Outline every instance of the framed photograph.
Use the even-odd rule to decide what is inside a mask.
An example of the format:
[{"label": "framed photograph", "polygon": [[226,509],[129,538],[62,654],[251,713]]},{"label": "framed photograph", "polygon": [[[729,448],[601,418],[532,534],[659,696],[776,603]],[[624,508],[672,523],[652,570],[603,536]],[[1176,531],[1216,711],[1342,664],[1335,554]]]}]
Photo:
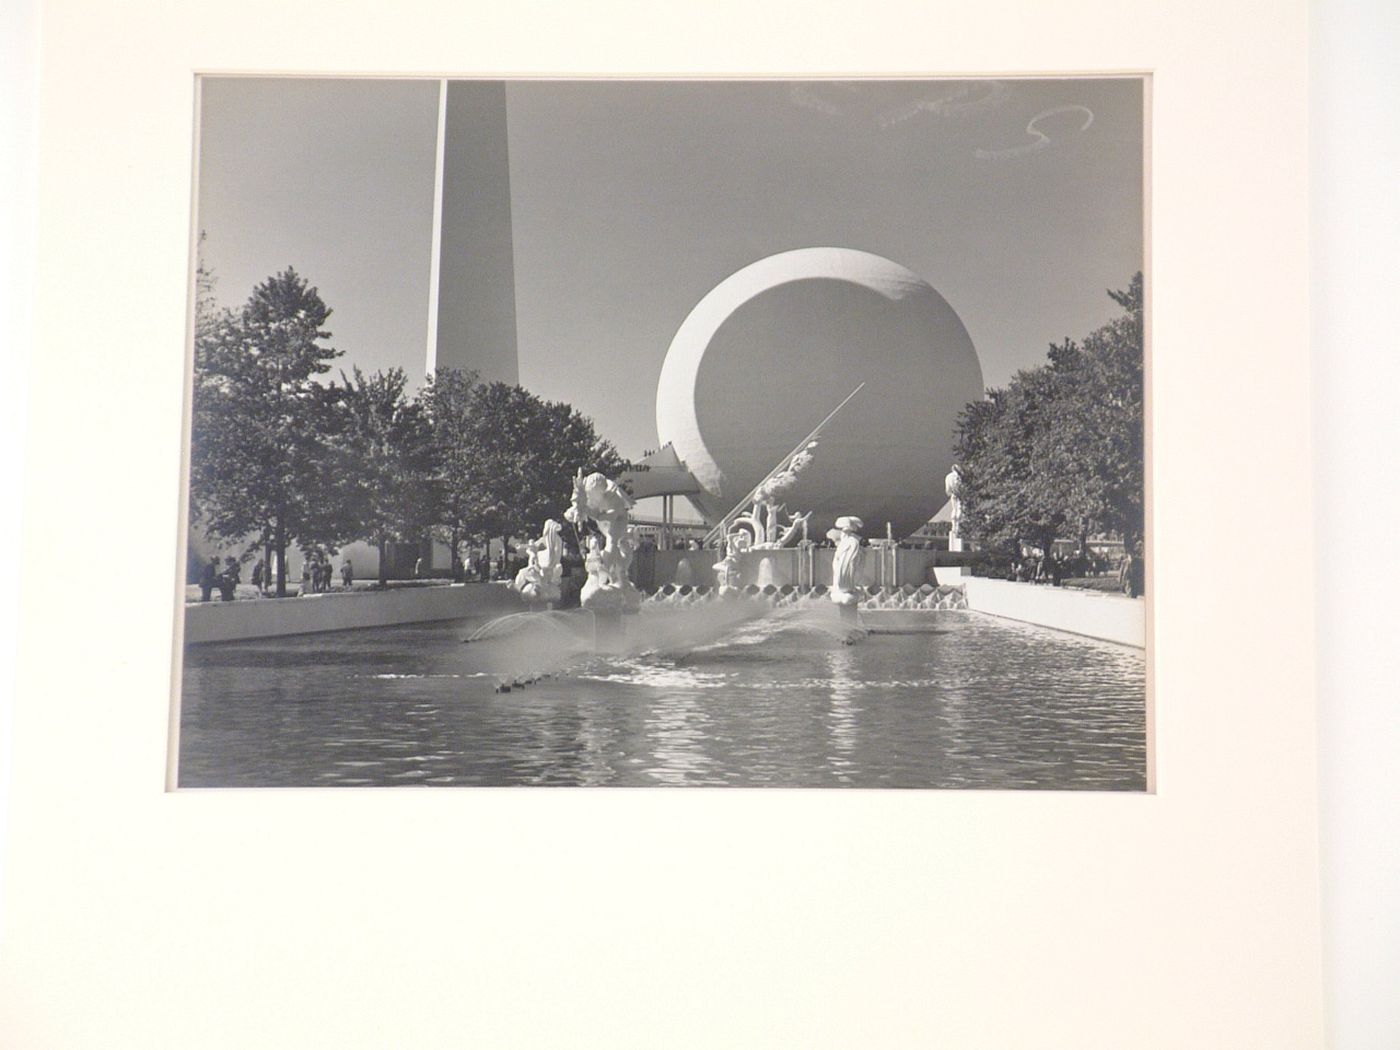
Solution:
[{"label": "framed photograph", "polygon": [[833,79],[474,79],[202,76],[198,88],[191,422],[174,783],[180,786],[654,786],[983,788],[1141,791],[1148,788],[1144,363],[1147,77]]},{"label": "framed photograph", "polygon": [[[604,3],[517,10],[421,0],[393,14],[316,3],[279,9],[51,0],[43,6],[36,340],[19,689],[0,954],[0,1031],[7,1046],[1293,1046],[1321,1043],[1312,631],[1306,170],[1307,5],[895,5],[876,18],[835,4],[723,5],[698,11]],[[187,571],[192,459],[186,440],[199,419],[191,348],[200,329],[200,229],[226,343],[256,318],[256,289],[291,268],[270,298],[311,292],[334,313],[284,316],[343,352],[315,382],[342,392],[401,367],[410,402],[461,323],[451,266],[494,266],[489,231],[456,255],[451,217],[454,84],[499,85],[539,105],[537,135],[507,135],[518,376],[503,376],[616,449],[623,471],[575,463],[568,491],[550,498],[581,589],[640,590],[661,623],[703,605],[667,605],[682,588],[816,589],[830,630],[818,657],[813,632],[738,653],[727,622],[714,640],[627,650],[647,611],[621,613],[622,648],[592,656],[599,695],[589,733],[557,697],[567,664],[539,665],[551,651],[534,626],[577,611],[549,608],[550,543],[527,522],[457,549],[520,559],[495,582],[453,580],[451,530],[312,537],[330,562],[330,591],[304,597],[244,597],[260,555],[275,589],[301,588],[301,547],[269,556],[258,525],[216,528],[210,603]],[[915,644],[946,645],[948,663],[973,640],[912,630],[953,610],[901,608],[960,587],[1045,602],[1077,590],[980,574],[971,557],[1001,542],[1035,572],[1080,537],[1058,521],[1040,544],[995,533],[995,502],[951,464],[919,460],[917,485],[840,490],[839,429],[811,438],[811,461],[792,471],[799,444],[859,383],[829,354],[825,369],[796,370],[777,348],[810,424],[789,445],[737,385],[717,402],[751,413],[751,466],[707,422],[707,384],[760,370],[740,322],[762,322],[769,288],[856,301],[862,288],[900,284],[906,302],[957,317],[981,370],[948,412],[1052,376],[1105,326],[1131,314],[1136,271],[1142,270],[1147,600],[1104,594],[1114,607],[1140,608],[1142,649],[1098,637],[1025,661],[1065,682],[1111,651],[1137,723],[1111,716],[1058,747],[1047,710],[1025,723],[1044,751],[1002,751],[995,731],[940,766],[970,782],[917,780],[951,736],[945,719],[852,751],[862,774],[840,790],[842,719],[901,714],[905,698],[864,684],[915,681],[899,657]],[[432,721],[435,682],[468,682],[479,713],[546,712],[544,733],[432,788],[396,789],[390,775],[456,752],[453,729],[402,737],[413,750],[329,756],[319,675],[347,674],[328,635],[194,642],[195,623],[493,589],[504,600],[443,642],[444,672],[480,679],[388,678],[439,671],[402,665],[356,666],[375,702]],[[626,694],[655,689],[657,674],[726,680],[753,702],[768,653],[814,690],[807,729],[715,725],[682,704],[629,738]],[[911,129],[943,129],[967,195],[916,186],[938,222],[906,210],[905,175],[874,188],[829,159],[792,171],[793,147],[771,115],[844,128],[833,152],[892,173]],[[288,92],[344,86],[402,93],[356,110],[360,135],[336,147],[330,118]],[[657,398],[669,352],[692,364],[696,425],[661,432]],[[382,270],[363,261],[357,239],[314,238],[316,253],[290,251],[289,239],[356,200]],[[851,204],[850,228],[780,243],[768,227],[836,214],[807,195],[838,192]],[[994,131],[953,104],[1013,86],[1015,118]],[[1278,573],[1244,568],[1279,508],[1289,508]],[[1138,234],[1089,250],[1069,235],[1117,209]],[[757,545],[807,513],[811,560]],[[1129,758],[1113,776],[1092,784],[1092,734]],[[525,635],[463,639],[498,617],[526,615]],[[1099,156],[1032,209],[1048,170]],[[289,699],[277,716],[229,688],[251,682]],[[780,508],[753,497],[774,469],[794,476]],[[324,510],[340,498],[336,471],[302,482]],[[794,284],[752,272],[808,249]],[[882,427],[935,411],[904,390]],[[761,202],[750,214],[689,207],[708,195]],[[642,480],[695,478],[690,493],[634,494]],[[424,642],[453,618],[382,627]],[[607,177],[619,169],[655,172],[647,192]],[[620,485],[626,524],[588,468]],[[530,661],[484,663],[514,637]],[[708,463],[750,484],[706,489]],[[615,152],[595,148],[601,127],[632,138]],[[755,92],[708,111],[707,89]],[[962,670],[1006,676],[1018,654]],[[965,693],[967,721],[987,714],[988,698]],[[832,591],[859,594],[853,627]],[[792,188],[749,198],[771,172]],[[903,590],[929,552],[933,580]]]}]

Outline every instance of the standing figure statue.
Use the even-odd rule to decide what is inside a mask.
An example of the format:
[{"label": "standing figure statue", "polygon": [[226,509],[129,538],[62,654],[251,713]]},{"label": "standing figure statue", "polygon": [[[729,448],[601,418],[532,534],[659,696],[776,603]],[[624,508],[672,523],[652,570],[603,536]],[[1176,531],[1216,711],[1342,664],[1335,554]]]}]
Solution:
[{"label": "standing figure statue", "polygon": [[859,517],[844,516],[836,519],[835,526],[827,534],[836,544],[833,560],[833,582],[830,594],[831,599],[841,610],[843,620],[850,622],[855,620],[857,604],[863,599],[862,590],[857,582],[863,559],[864,549],[861,544],[860,530],[864,525]]},{"label": "standing figure statue", "polygon": [[962,502],[960,497],[962,484],[960,469],[955,463],[945,478],[945,492],[951,502],[951,512],[949,540],[949,551],[963,551],[963,542],[961,532]]},{"label": "standing figure statue", "polygon": [[585,608],[604,608],[609,606],[608,594],[616,590],[608,568],[609,564],[603,553],[603,538],[597,534],[590,534],[585,542],[584,563],[587,579],[580,593],[580,604]]},{"label": "standing figure statue", "polygon": [[581,529],[590,528],[594,531],[588,541],[585,562],[588,578],[579,596],[583,607],[599,611],[634,611],[640,604],[642,595],[628,577],[636,541],[629,532],[628,518],[632,500],[617,484],[598,472],[584,476],[581,469],[575,479],[572,503],[565,515],[566,519]]},{"label": "standing figure statue", "polygon": [[561,600],[562,561],[563,547],[560,524],[551,518],[545,522],[541,538],[527,545],[528,564],[515,576],[514,587],[529,603],[543,602],[552,606]]},{"label": "standing figure statue", "polygon": [[742,582],[742,555],[750,549],[751,543],[748,531],[737,530],[729,534],[725,556],[713,566],[717,577],[717,593],[722,596],[737,594]]},{"label": "standing figure statue", "polygon": [[798,541],[800,535],[801,541],[805,541],[808,523],[811,516],[811,511],[801,514],[791,514],[789,523],[777,537],[776,544],[779,548],[786,547]]}]

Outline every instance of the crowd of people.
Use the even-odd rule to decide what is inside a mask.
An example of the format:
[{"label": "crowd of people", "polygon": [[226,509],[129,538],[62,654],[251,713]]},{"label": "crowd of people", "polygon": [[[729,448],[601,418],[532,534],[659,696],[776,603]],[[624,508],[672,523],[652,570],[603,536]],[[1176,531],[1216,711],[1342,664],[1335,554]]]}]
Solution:
[{"label": "crowd of people", "polygon": [[[212,556],[201,570],[199,581],[202,602],[209,602],[216,589],[222,602],[235,600],[237,587],[241,582],[241,566],[236,558],[229,556],[224,559],[224,567],[220,569],[218,556]],[[328,593],[333,587],[335,569],[328,553],[323,551],[311,551],[303,561],[300,594]],[[250,581],[261,597],[276,589],[275,570],[260,557],[254,564]],[[353,564],[349,558],[344,558],[339,569],[342,588],[349,590],[354,584]]]},{"label": "crowd of people", "polygon": [[[301,587],[300,594],[312,594],[329,592],[332,588],[335,572],[330,555],[321,549],[309,552],[303,563]],[[353,568],[350,558],[345,558],[342,563],[340,572],[343,586],[348,590],[353,584]]]},{"label": "crowd of people", "polygon": [[201,572],[199,581],[202,602],[210,602],[214,589],[218,590],[222,601],[234,601],[236,588],[241,581],[241,569],[237,560],[232,557],[226,557],[224,569],[220,570],[218,556],[212,556]]},{"label": "crowd of people", "polygon": [[1145,563],[1143,543],[1139,541],[1118,559],[1116,567],[1107,554],[1091,549],[1082,549],[1066,554],[1025,545],[1020,548],[1019,557],[1012,560],[1007,578],[1013,581],[1062,586],[1066,580],[1115,573],[1119,590],[1131,597],[1139,597],[1144,591]]},{"label": "crowd of people", "polygon": [[1052,551],[1048,554],[1040,548],[1022,546],[1019,557],[1012,561],[1009,578],[1017,582],[1026,582],[1056,586],[1061,586],[1064,580],[1070,576],[1070,559]]}]

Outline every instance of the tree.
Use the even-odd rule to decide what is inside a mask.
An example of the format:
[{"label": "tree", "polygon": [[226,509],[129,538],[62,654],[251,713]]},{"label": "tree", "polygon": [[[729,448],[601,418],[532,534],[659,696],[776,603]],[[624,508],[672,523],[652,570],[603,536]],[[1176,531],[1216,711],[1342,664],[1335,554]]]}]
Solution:
[{"label": "tree", "polygon": [[198,240],[199,249],[196,273],[195,310],[196,338],[202,333],[207,332],[219,317],[229,312],[218,304],[215,289],[217,285],[217,275],[205,262],[203,256],[203,246],[206,236],[205,232],[201,231]]},{"label": "tree", "polygon": [[1047,549],[1055,537],[1071,530],[1082,542],[1092,533],[1117,533],[1130,548],[1143,535],[1143,282],[1138,273],[1125,291],[1108,293],[1125,311],[1078,343],[1071,340],[1050,347],[1047,365],[1018,373],[1004,389],[989,391],[985,401],[967,406],[959,420],[958,455],[963,471],[963,517],[967,536],[992,548],[1013,553],[1023,541]]},{"label": "tree", "polygon": [[1019,372],[1005,389],[989,391],[986,400],[968,406],[960,420],[959,459],[962,479],[961,490],[963,528],[968,537],[996,550],[1015,553],[1023,542],[1047,549],[1065,518],[1052,499],[1047,498],[1047,480],[1035,454],[1040,430],[1051,411],[1053,385],[1047,368]]},{"label": "tree", "polygon": [[433,424],[443,488],[443,524],[462,535],[511,537],[535,534],[549,517],[559,518],[568,503],[577,470],[615,475],[628,467],[611,443],[599,437],[591,421],[565,402],[547,402],[521,387],[503,383],[475,384],[460,375],[434,377],[425,398]]},{"label": "tree", "polygon": [[218,312],[202,325],[196,337],[191,442],[191,496],[212,535],[235,541],[254,533],[277,555],[276,594],[286,595],[285,556],[291,543],[324,526],[323,505],[328,476],[328,448],[325,439],[326,389],[313,378],[326,372],[338,352],[322,342],[331,336],[322,327],[331,312],[314,288],[290,268],[259,283],[240,312]]},{"label": "tree", "polygon": [[1143,281],[1140,273],[1133,277],[1127,290],[1108,293],[1124,312],[1086,337],[1082,344],[1051,348],[1050,368],[1057,384],[1055,414],[1039,446],[1047,487],[1046,497],[1061,506],[1081,543],[1091,533],[1118,534],[1130,551],[1144,531],[1143,298]]},{"label": "tree", "polygon": [[473,389],[478,378],[475,372],[444,368],[428,376],[419,398],[430,427],[434,479],[438,505],[434,523],[443,534],[454,558],[460,557],[460,545],[465,538],[473,535],[474,508],[470,487],[465,481],[477,467],[475,433],[472,409]]},{"label": "tree", "polygon": [[[203,249],[206,233],[201,231],[199,237],[194,301],[196,376],[196,402],[194,406],[197,415],[202,407],[198,398],[199,391],[201,350],[220,337],[219,327],[232,322],[233,314],[228,309],[219,305],[216,294],[217,276],[204,260]],[[188,518],[193,536],[193,526],[202,520],[203,514],[199,491],[192,484],[188,494]],[[198,568],[202,569],[203,561],[202,557]]]},{"label": "tree", "polygon": [[1099,494],[1098,529],[1119,534],[1130,551],[1145,533],[1144,292],[1142,273],[1136,274],[1126,291],[1108,293],[1125,311],[1086,339],[1084,351],[1088,369],[1087,392],[1095,411],[1083,417],[1093,423],[1086,445],[1095,457],[1085,468],[1110,481]]},{"label": "tree", "polygon": [[335,481],[327,501],[327,529],[337,532],[337,539],[366,538],[379,549],[379,584],[387,583],[387,545],[391,541],[421,538],[436,520],[438,504],[431,429],[423,405],[407,399],[405,372],[397,368],[367,376],[358,367],[327,393],[332,406],[329,436],[333,449],[331,460]]}]

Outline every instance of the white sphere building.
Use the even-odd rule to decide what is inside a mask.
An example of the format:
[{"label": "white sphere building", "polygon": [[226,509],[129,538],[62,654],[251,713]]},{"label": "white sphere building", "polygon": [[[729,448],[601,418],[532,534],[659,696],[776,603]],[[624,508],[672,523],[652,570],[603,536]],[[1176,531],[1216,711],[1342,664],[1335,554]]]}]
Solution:
[{"label": "white sphere building", "polygon": [[876,255],[846,248],[820,247],[784,252],[753,263],[721,282],[697,304],[675,334],[664,363],[657,393],[657,429],[661,442],[668,442],[705,491],[692,499],[712,522],[725,514],[861,382],[866,385],[823,430],[814,458],[785,498],[789,511],[812,511],[811,534],[819,538],[840,514],[863,517],[868,535],[882,534],[888,521],[898,538],[916,530],[945,504],[944,477],[951,468],[957,416],[966,404],[984,396],[981,368],[969,335],[953,308],[927,282],[905,267]]}]

